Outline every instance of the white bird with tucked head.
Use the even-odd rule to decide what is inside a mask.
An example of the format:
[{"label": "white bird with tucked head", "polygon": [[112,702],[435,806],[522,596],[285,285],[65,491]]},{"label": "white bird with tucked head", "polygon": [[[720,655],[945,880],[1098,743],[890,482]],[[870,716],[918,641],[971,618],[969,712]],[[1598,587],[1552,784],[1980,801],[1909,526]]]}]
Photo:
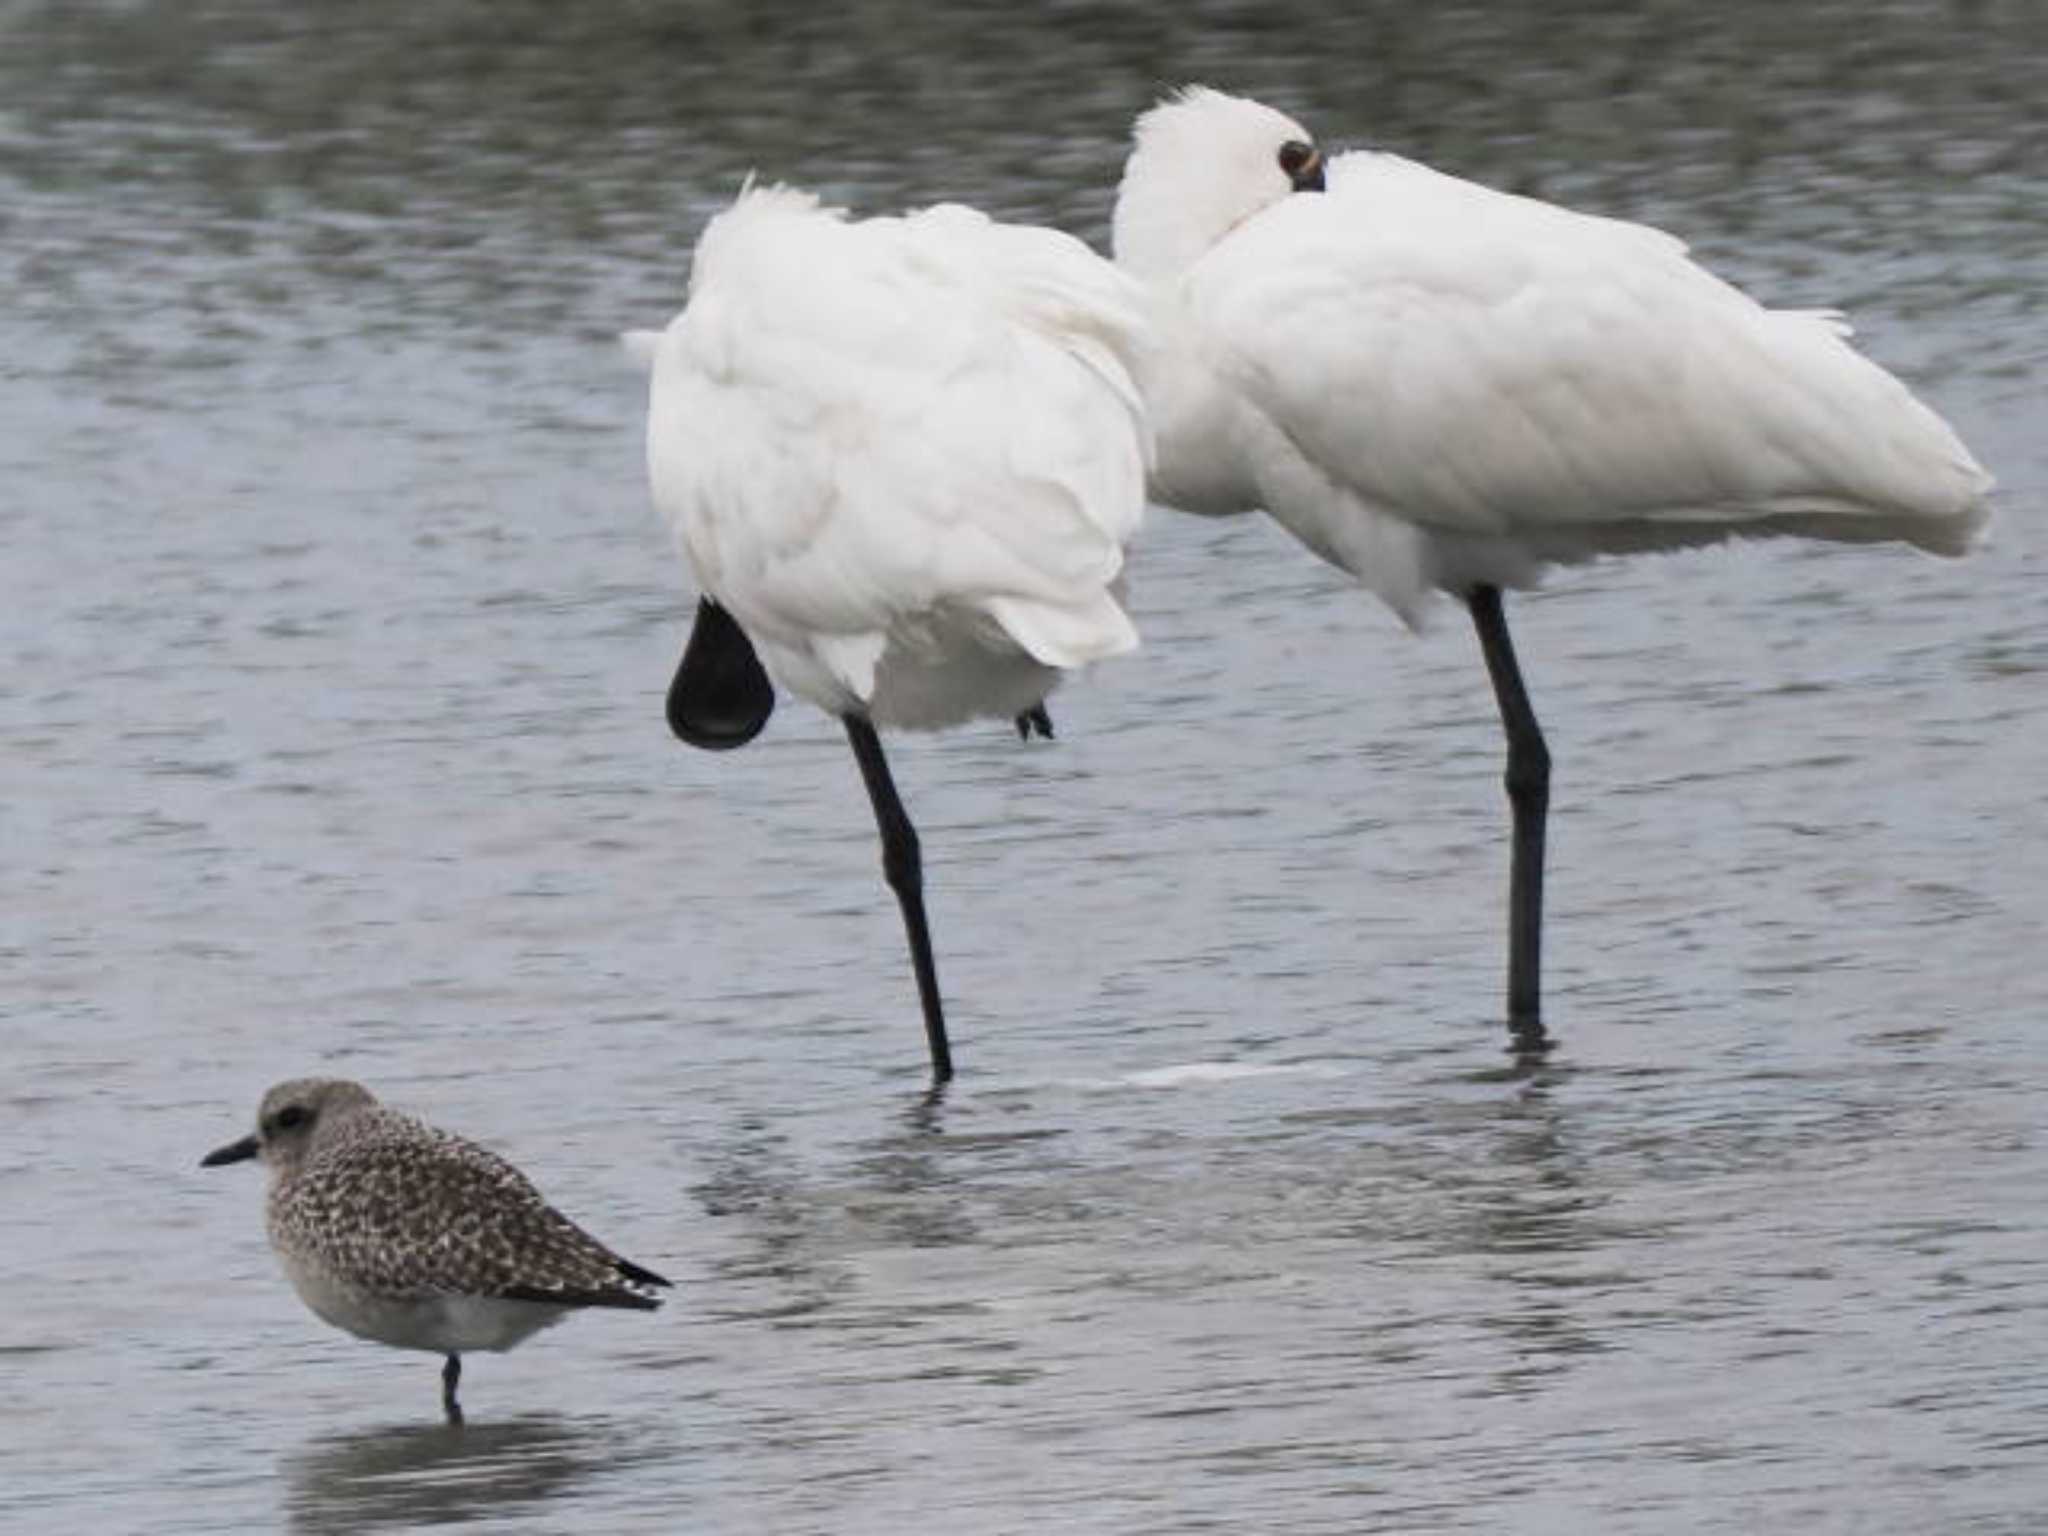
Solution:
[{"label": "white bird with tucked head", "polygon": [[1531,586],[1547,565],[1773,534],[1852,542],[1899,540],[1945,556],[1967,551],[1985,523],[1991,480],[1947,425],[1891,375],[1853,350],[1839,315],[1767,309],[1689,260],[1683,243],[1661,231],[1501,193],[1381,152],[1324,158],[1300,124],[1260,103],[1194,87],[1140,116],[1114,211],[1115,259],[1151,287],[1161,345],[1139,374],[1159,445],[1153,492],[1159,501],[1206,515],[1265,509],[1320,556],[1352,574],[1414,627],[1431,592],[1448,591],[1470,607],[1508,738],[1507,788],[1513,812],[1508,1021],[1519,1045],[1543,1045],[1539,982],[1543,852],[1550,760],[1519,673],[1502,610],[1502,589]]},{"label": "white bird with tucked head", "polygon": [[647,452],[654,502],[674,528],[703,599],[667,701],[671,729],[689,744],[723,750],[752,740],[773,708],[770,679],[842,720],[880,826],[885,874],[903,909],[936,1080],[953,1068],[924,909],[918,838],[892,784],[876,728],[932,729],[989,716],[1050,736],[1044,700],[1067,670],[1136,649],[1139,637],[1116,597],[1126,549],[1142,515],[1151,443],[1133,374],[1145,335],[1142,289],[1077,241],[1055,231],[997,223],[964,206],[944,205],[905,217],[851,220],[807,194],[781,187],[748,190],[707,226],[696,249],[687,306],[659,337],[628,336],[628,346],[652,361]]}]

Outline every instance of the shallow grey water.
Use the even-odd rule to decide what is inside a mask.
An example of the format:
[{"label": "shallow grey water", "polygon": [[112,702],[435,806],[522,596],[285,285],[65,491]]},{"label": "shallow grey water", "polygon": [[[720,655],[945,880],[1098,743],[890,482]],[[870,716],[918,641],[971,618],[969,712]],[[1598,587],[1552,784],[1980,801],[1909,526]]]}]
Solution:
[{"label": "shallow grey water", "polygon": [[[627,1531],[2033,1531],[2048,1488],[2042,905],[2044,339],[2043,14],[2033,3],[1498,7],[1137,6],[1110,11],[423,3],[410,6],[16,4],[0,24],[0,722],[1,1066],[0,1520],[11,1529]],[[2005,484],[1998,543],[1968,563],[1788,546],[1592,568],[1516,605],[1520,640],[1558,760],[1550,953],[1556,1059],[1534,1077],[1508,1071],[1497,1026],[1504,852],[1495,727],[1473,644],[1453,612],[1415,639],[1269,527],[1154,519],[1133,591],[1148,650],[1058,697],[1059,742],[1025,748],[993,728],[893,748],[925,845],[963,1080],[928,1109],[915,1003],[857,778],[834,728],[794,707],[745,755],[685,754],[659,720],[687,602],[639,480],[639,386],[607,341],[674,308],[693,232],[751,165],[877,209],[953,195],[1100,238],[1130,114],[1187,77],[1268,94],[1324,133],[1670,228],[1774,301],[1850,305],[1869,346],[1948,412]],[[195,1168],[277,1076],[340,1071],[517,1156],[568,1209],[679,1284],[662,1315],[582,1319],[467,1374],[468,1432],[436,1426],[434,1363],[345,1340],[300,1311],[262,1247],[256,1177]]]}]

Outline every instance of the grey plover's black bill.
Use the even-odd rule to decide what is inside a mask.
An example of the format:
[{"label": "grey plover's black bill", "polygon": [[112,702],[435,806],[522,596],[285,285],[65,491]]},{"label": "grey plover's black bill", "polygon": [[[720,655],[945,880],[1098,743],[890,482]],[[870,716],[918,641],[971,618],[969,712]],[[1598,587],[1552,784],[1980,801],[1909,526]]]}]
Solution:
[{"label": "grey plover's black bill", "polygon": [[254,1134],[210,1152],[201,1159],[201,1167],[219,1166],[255,1158],[259,1151],[259,1140]]}]

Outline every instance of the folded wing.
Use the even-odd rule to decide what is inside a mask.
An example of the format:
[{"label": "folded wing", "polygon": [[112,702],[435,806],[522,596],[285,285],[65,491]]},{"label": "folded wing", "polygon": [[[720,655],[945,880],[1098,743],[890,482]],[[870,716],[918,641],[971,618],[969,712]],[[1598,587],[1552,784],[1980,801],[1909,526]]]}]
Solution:
[{"label": "folded wing", "polygon": [[1734,532],[1789,532],[1848,539],[1901,538],[1940,552],[1960,552],[1981,526],[1990,479],[1940,418],[1849,345],[1840,318],[1821,311],[1770,311],[1689,261],[1681,243],[1662,232],[1498,193],[1385,154],[1352,154],[1333,163],[1328,194],[1287,198],[1218,246],[1189,276],[1188,299],[1218,347],[1217,369],[1265,421],[1262,480],[1278,499],[1301,501],[1305,475],[1360,507],[1449,534],[1521,538],[1541,558],[1700,542]]}]

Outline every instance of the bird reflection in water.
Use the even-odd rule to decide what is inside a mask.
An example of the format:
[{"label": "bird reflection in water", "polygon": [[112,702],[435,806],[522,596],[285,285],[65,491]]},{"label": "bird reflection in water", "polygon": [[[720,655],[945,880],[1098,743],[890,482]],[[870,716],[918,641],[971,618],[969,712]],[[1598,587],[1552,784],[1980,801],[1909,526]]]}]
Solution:
[{"label": "bird reflection in water", "polygon": [[582,1499],[593,1476],[609,1475],[647,1460],[652,1449],[622,1442],[622,1426],[605,1419],[530,1415],[495,1423],[425,1427],[410,1424],[319,1435],[284,1460],[288,1530],[306,1536],[420,1527],[491,1517],[535,1515],[540,1507],[573,1491]]},{"label": "bird reflection in water", "polygon": [[[1499,1103],[1490,1163],[1502,1174],[1469,1209],[1465,1237],[1471,1251],[1488,1257],[1491,1283],[1505,1291],[1478,1315],[1479,1325],[1512,1351],[1490,1377],[1491,1391],[1504,1395],[1535,1395],[1582,1358],[1611,1348],[1574,1302],[1586,1288],[1621,1289],[1643,1284],[1641,1278],[1612,1265],[1617,1244],[1649,1232],[1626,1229],[1602,1209],[1611,1201],[1574,1145],[1568,1118],[1552,1092],[1568,1075],[1559,1063],[1524,1072],[1518,1089]],[[1588,1255],[1605,1255],[1589,1270]]]}]

